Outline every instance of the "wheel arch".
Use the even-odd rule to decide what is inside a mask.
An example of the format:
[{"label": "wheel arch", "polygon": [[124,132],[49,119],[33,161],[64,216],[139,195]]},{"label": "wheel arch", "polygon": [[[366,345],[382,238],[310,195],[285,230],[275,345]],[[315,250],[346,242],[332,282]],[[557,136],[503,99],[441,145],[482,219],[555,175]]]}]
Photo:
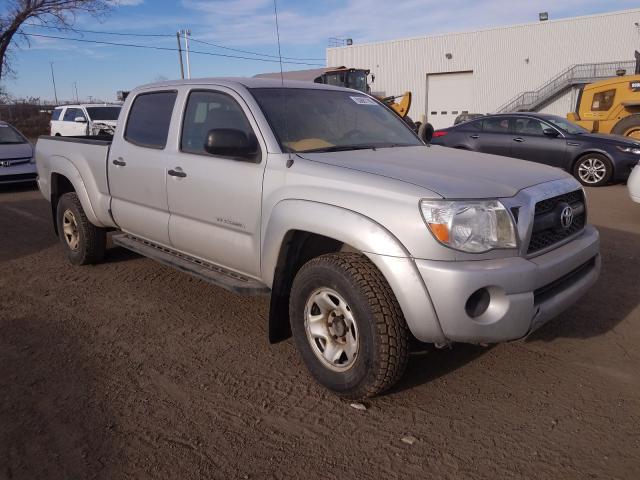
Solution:
[{"label": "wheel arch", "polygon": [[588,155],[593,154],[598,154],[606,157],[609,161],[612,167],[612,176],[615,175],[616,166],[614,160],[611,155],[607,152],[603,150],[596,148],[589,148],[582,151],[575,155],[571,162],[569,172],[573,172],[576,164],[580,159]]},{"label": "wheel arch", "polygon": [[307,261],[324,254],[344,251],[362,253],[380,270],[394,292],[412,333],[422,341],[444,342],[445,338],[426,288],[409,254],[402,244],[384,227],[368,217],[353,211],[332,205],[302,200],[283,200],[275,206],[264,230],[262,254],[262,278],[272,289],[269,319],[269,341],[274,343],[290,337],[289,316],[289,293],[296,273]]}]

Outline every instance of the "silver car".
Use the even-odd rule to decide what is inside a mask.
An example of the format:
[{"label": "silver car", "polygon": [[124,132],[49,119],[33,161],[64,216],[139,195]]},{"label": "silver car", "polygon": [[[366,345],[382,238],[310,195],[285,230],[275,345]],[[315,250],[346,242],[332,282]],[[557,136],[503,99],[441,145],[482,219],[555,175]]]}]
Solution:
[{"label": "silver car", "polygon": [[35,181],[37,176],[37,172],[31,143],[16,129],[12,126],[4,122],[0,121],[0,184],[31,182]]}]

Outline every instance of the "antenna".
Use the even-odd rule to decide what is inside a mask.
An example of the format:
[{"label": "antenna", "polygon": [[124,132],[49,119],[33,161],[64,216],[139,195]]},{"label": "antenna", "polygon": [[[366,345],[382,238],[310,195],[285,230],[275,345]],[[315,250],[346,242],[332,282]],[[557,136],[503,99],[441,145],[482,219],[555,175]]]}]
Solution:
[{"label": "antenna", "polygon": [[[282,99],[284,120],[285,134],[288,141],[289,137],[288,133],[287,110],[287,104],[285,100],[284,78],[283,69],[281,50],[281,44],[280,39],[278,18],[277,5],[277,0],[273,0],[274,5],[274,9],[276,28],[278,48],[278,53],[280,69],[280,74],[282,89]],[[288,147],[284,144],[284,140],[282,140],[283,145],[287,150],[288,159],[286,163],[286,167],[289,168],[293,165],[293,159],[290,152]]]},{"label": "antenna", "polygon": [[273,0],[274,5],[274,9],[276,28],[278,48],[278,52],[280,71],[281,83],[284,88],[283,66],[282,62],[281,47],[278,18],[277,4],[277,0]]}]

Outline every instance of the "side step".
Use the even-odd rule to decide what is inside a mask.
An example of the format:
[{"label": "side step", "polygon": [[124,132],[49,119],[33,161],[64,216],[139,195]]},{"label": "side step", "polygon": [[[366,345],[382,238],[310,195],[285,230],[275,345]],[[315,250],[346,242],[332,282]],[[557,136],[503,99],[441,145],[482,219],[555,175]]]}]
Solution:
[{"label": "side step", "polygon": [[128,234],[117,234],[112,237],[113,243],[166,265],[192,275],[200,279],[238,294],[253,295],[267,294],[271,291],[267,286],[258,281],[201,260]]}]

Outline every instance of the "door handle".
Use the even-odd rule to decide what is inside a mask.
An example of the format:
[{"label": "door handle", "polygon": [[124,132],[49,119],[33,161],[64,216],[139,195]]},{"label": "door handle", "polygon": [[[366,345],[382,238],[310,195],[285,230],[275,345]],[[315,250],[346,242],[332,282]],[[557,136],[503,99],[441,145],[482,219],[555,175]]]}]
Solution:
[{"label": "door handle", "polygon": [[[187,175],[186,173],[180,170],[177,170],[171,169],[166,173],[171,176],[182,178],[186,177]],[[181,167],[177,167],[175,168],[179,168]]]},{"label": "door handle", "polygon": [[523,138],[519,137],[513,139],[514,141],[520,143],[525,142],[525,140]]},{"label": "door handle", "polygon": [[111,162],[115,165],[120,166],[126,166],[126,162],[121,159],[123,158],[117,158],[119,159],[115,159]]},{"label": "door handle", "polygon": [[479,135],[475,134],[474,135],[470,135],[470,138],[474,139],[478,139],[479,137]]}]

